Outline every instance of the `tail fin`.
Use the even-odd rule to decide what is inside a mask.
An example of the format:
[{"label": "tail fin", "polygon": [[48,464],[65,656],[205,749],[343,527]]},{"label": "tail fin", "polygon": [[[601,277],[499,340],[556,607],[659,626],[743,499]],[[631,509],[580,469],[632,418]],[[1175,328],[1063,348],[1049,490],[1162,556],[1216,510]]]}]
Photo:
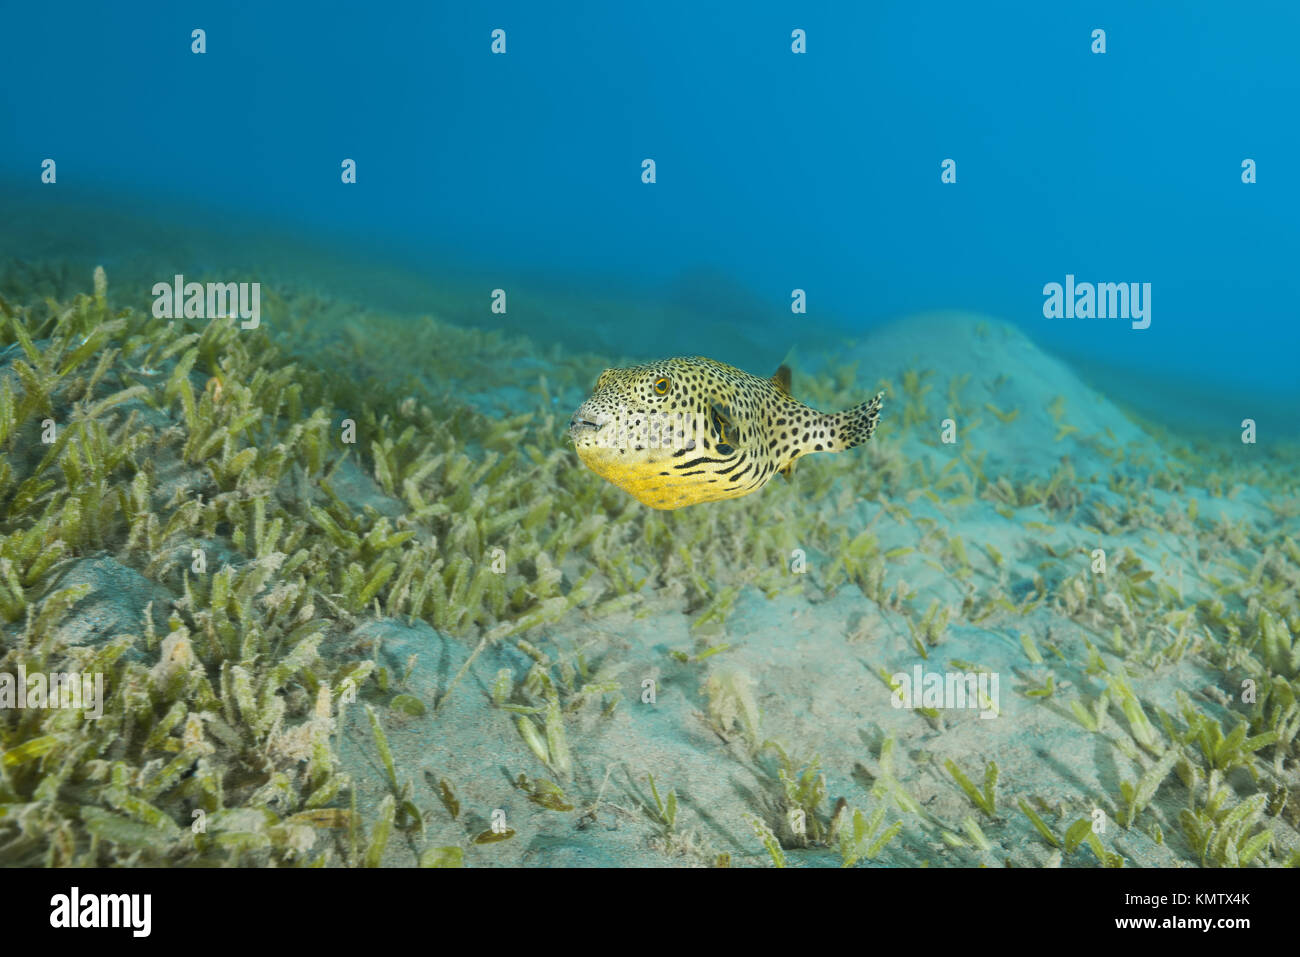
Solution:
[{"label": "tail fin", "polygon": [[884,395],[883,390],[871,400],[853,408],[836,414],[831,417],[836,433],[835,450],[849,449],[865,443],[871,436],[877,426]]}]

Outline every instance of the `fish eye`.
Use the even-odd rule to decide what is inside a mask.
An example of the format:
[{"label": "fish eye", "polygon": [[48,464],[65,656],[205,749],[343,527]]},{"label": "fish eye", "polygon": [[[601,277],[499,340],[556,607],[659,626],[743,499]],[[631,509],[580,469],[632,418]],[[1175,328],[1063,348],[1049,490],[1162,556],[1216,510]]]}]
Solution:
[{"label": "fish eye", "polygon": [[653,384],[653,390],[656,395],[663,396],[667,394],[671,385],[670,380],[666,377],[659,377]]}]

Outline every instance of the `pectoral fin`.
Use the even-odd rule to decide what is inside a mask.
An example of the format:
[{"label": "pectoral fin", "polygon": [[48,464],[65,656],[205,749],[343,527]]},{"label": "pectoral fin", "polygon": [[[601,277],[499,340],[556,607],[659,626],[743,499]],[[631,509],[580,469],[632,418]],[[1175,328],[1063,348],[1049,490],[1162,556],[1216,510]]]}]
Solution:
[{"label": "pectoral fin", "polygon": [[779,474],[787,481],[791,481],[797,462],[798,461],[791,461],[788,465],[778,470]]},{"label": "pectoral fin", "polygon": [[731,420],[728,409],[717,404],[712,404],[710,408],[710,422],[715,436],[717,451],[722,454],[727,455],[732,453],[739,440],[738,428]]}]

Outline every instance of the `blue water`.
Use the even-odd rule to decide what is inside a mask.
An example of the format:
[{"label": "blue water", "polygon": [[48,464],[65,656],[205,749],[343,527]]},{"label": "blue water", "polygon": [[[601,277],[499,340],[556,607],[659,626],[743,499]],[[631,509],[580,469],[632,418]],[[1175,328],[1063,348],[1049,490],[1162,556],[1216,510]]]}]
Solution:
[{"label": "blue water", "polygon": [[[1050,348],[1116,370],[1138,390],[1146,377],[1270,392],[1294,389],[1299,317],[1293,284],[1300,258],[1297,105],[1300,101],[1300,5],[1195,3],[888,3],[600,4],[276,4],[217,2],[7,4],[0,33],[0,185],[27,204],[79,191],[173,225],[182,204],[277,225],[339,249],[411,265],[548,276],[562,288],[611,287],[630,295],[686,289],[703,304],[743,289],[743,320],[789,339],[791,289],[806,289],[810,311],[797,322],[860,331],[891,317],[953,307],[1009,318]],[[1122,321],[1044,319],[1042,287],[1069,274],[1088,281],[1152,283],[1152,323],[1142,331]],[[59,186],[40,184],[40,161],[57,159]],[[340,184],[341,159],[358,161],[358,184]],[[207,54],[190,53],[192,28],[207,30]],[[506,29],[507,54],[490,54],[491,30]],[[807,30],[807,54],[791,53],[791,29]],[[1256,160],[1258,183],[1241,183],[1242,159]],[[957,183],[940,183],[941,161],[957,161]],[[1107,53],[1090,52],[1092,29],[1106,30]],[[641,183],[642,159],[657,161],[657,183]],[[20,230],[17,198],[4,230]]]}]

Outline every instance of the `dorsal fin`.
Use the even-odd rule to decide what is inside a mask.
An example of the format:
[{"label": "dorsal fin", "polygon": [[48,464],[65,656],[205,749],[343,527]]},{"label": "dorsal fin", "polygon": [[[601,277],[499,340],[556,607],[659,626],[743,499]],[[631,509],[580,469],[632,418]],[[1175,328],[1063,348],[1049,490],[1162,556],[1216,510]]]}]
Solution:
[{"label": "dorsal fin", "polygon": [[777,389],[787,396],[791,396],[791,370],[787,365],[782,364],[771,377],[770,381],[775,385]]}]

